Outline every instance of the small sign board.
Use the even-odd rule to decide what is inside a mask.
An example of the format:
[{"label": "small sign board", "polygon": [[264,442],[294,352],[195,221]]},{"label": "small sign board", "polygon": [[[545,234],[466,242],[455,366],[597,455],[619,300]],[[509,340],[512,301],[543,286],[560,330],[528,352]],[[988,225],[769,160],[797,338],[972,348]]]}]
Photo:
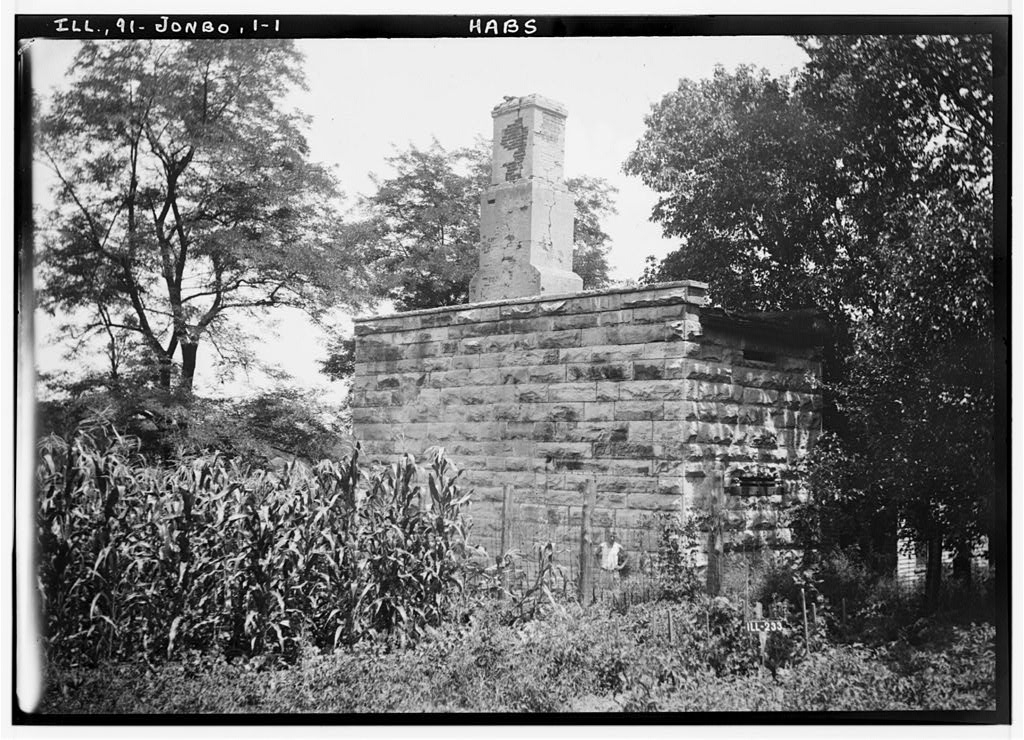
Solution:
[{"label": "small sign board", "polygon": [[756,619],[747,621],[746,625],[748,632],[762,632],[783,631],[784,627],[783,620],[775,619]]}]

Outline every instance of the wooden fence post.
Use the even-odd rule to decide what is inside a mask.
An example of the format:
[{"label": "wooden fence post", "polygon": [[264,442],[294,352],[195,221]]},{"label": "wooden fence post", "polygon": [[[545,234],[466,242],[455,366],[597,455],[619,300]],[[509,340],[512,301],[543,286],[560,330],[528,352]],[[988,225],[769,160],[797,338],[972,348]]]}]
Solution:
[{"label": "wooden fence post", "polygon": [[587,605],[593,597],[593,564],[594,556],[592,531],[591,524],[593,509],[596,504],[596,482],[591,478],[587,483],[586,496],[582,512],[580,547],[580,571],[579,594],[581,604]]},{"label": "wooden fence post", "polygon": [[806,602],[805,591],[803,587],[801,587],[801,603],[803,618],[803,622],[805,637],[805,648],[806,656],[810,654],[809,632]]},{"label": "wooden fence post", "polygon": [[[762,672],[765,664],[767,636],[767,632],[762,629],[757,632],[757,638],[759,646],[760,661],[759,672],[760,676]],[[761,602],[757,601],[754,605],[754,618],[759,621],[763,619],[763,607]]]},{"label": "wooden fence post", "polygon": [[510,576],[505,557],[511,545],[511,531],[513,487],[508,484],[503,484],[502,489],[503,493],[501,515],[501,524],[499,544],[499,551],[495,557],[501,584],[501,598],[505,598],[510,588]]},{"label": "wooden fence post", "polygon": [[722,528],[721,513],[724,503],[724,480],[720,473],[714,473],[712,481],[713,488],[709,507],[710,521],[710,526],[708,534],[707,551],[706,592],[713,597],[720,594],[723,575],[724,557],[724,548]]},{"label": "wooden fence post", "polygon": [[503,484],[503,495],[501,517],[500,551],[499,555],[503,564],[505,555],[510,548],[511,542],[511,530],[513,498],[513,487],[508,484]]}]

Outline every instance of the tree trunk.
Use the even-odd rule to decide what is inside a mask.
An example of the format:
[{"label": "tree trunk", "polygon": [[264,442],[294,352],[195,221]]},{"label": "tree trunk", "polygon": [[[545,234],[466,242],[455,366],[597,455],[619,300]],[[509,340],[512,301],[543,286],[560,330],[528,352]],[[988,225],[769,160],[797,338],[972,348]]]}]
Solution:
[{"label": "tree trunk", "polygon": [[941,587],[942,571],[942,536],[940,534],[929,537],[928,544],[925,586],[925,598],[927,607],[931,609],[937,606]]},{"label": "tree trunk", "polygon": [[972,571],[971,567],[972,555],[972,549],[968,543],[962,542],[958,543],[952,565],[954,579],[969,587],[972,581]]},{"label": "tree trunk", "polygon": [[158,381],[159,387],[165,391],[170,391],[172,371],[172,357],[162,354],[158,358]]},{"label": "tree trunk", "polygon": [[724,549],[721,511],[725,504],[724,480],[722,475],[715,473],[713,480],[713,487],[709,510],[711,523],[707,543],[707,567],[705,588],[707,593],[712,596],[718,596],[721,590],[724,566]]},{"label": "tree trunk", "polygon": [[195,373],[198,343],[188,342],[181,342],[182,360],[181,388],[187,395],[191,395]]},{"label": "tree trunk", "polygon": [[723,575],[723,542],[720,524],[716,522],[713,526],[708,536],[707,553],[708,559],[706,577],[706,594],[713,596],[720,595]]}]

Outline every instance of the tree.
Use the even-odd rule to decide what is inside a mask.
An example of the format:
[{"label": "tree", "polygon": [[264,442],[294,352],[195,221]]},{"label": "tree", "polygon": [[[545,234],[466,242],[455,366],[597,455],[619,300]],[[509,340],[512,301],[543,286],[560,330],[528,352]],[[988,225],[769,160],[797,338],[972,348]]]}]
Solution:
[{"label": "tree", "polygon": [[[645,280],[692,278],[708,280],[714,301],[734,310],[817,307],[826,313],[836,333],[825,367],[833,412],[832,427],[842,433],[851,463],[831,479],[853,481],[870,508],[899,522],[900,533],[928,551],[933,564],[947,545],[966,553],[986,530],[993,486],[994,335],[992,211],[993,62],[991,36],[799,38],[810,61],[791,77],[778,78],[743,67],[732,74],[717,68],[713,80],[684,81],[651,110],[645,133],[624,167],[661,194],[651,218],[684,244],[659,264],[648,264]],[[928,592],[935,595],[939,573],[929,569]]]},{"label": "tree", "polygon": [[447,151],[435,139],[429,148],[422,149],[413,145],[385,160],[395,174],[388,178],[372,177],[377,191],[365,200],[364,206],[370,215],[369,222],[361,226],[363,233],[371,237],[379,273],[386,282],[386,293],[398,310],[410,310],[465,303],[468,299],[468,284],[477,267],[477,249],[479,241],[479,196],[489,177],[489,155],[480,141],[476,147]]},{"label": "tree", "polygon": [[[448,151],[435,140],[426,150],[413,145],[386,160],[395,174],[387,178],[374,177],[376,192],[364,201],[370,219],[349,226],[356,232],[373,242],[378,273],[386,280],[385,290],[399,311],[466,303],[469,283],[478,266],[479,232],[479,199],[490,178],[490,143],[480,140],[473,147]],[[607,252],[610,244],[600,221],[614,212],[614,188],[602,179],[584,176],[567,180],[566,185],[576,197],[576,219],[574,229],[574,268],[584,279],[585,289],[601,287],[608,283]]]},{"label": "tree", "polygon": [[791,92],[791,81],[745,66],[732,73],[718,66],[711,80],[681,80],[677,89],[652,107],[644,135],[623,166],[627,174],[636,175],[660,194],[651,219],[661,223],[665,237],[681,237],[685,245],[667,257],[653,277],[660,279],[699,279],[709,282],[714,301],[731,308],[750,310],[776,310],[813,305],[837,309],[841,301],[836,284],[826,272],[846,235],[839,226],[844,219],[835,202],[842,184],[830,172],[838,155],[838,142],[814,124],[813,116]]},{"label": "tree", "polygon": [[248,349],[230,346],[236,320],[287,305],[315,312],[332,303],[358,304],[370,287],[360,254],[337,248],[336,184],[328,171],[309,161],[309,151],[302,131],[308,120],[283,108],[281,99],[290,87],[303,85],[302,59],[289,41],[255,39],[242,41],[166,41],[86,42],[74,60],[71,87],[55,95],[38,123],[37,155],[57,175],[56,205],[39,242],[40,305],[52,312],[64,312],[86,332],[107,332],[114,378],[130,346],[156,388],[191,397],[199,347],[207,341],[230,362]]},{"label": "tree", "polygon": [[860,253],[870,255],[845,387],[850,416],[858,420],[856,439],[871,463],[873,484],[890,495],[902,535],[929,554],[925,593],[933,603],[940,587],[942,550],[953,549],[958,572],[969,577],[969,556],[983,535],[989,534],[995,484],[995,330],[992,180],[994,59],[991,36],[907,37],[801,39],[811,58],[799,92],[825,124],[841,132],[844,142],[843,161],[850,192],[849,207],[864,245]]},{"label": "tree", "polygon": [[603,229],[602,220],[617,213],[614,201],[617,190],[603,179],[586,176],[566,179],[566,186],[574,194],[576,211],[573,234],[574,243],[573,262],[573,271],[583,279],[583,286],[586,290],[604,287],[609,284],[607,254],[610,247],[610,237]]}]

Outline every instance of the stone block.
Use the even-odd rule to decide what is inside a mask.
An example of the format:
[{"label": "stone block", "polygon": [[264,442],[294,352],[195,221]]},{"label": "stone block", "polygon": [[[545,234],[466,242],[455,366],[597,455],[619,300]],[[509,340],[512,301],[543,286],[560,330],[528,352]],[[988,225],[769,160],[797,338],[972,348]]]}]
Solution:
[{"label": "stone block", "polygon": [[471,405],[505,403],[515,400],[520,387],[490,386],[470,386],[463,388],[441,389],[441,402],[446,405],[456,404]]},{"label": "stone block", "polygon": [[669,421],[652,421],[652,435],[655,440],[675,440],[682,441],[688,438],[695,424],[690,422],[675,420]]},{"label": "stone block", "polygon": [[568,330],[547,332],[541,335],[525,335],[534,338],[528,348],[547,349],[556,349],[578,347],[582,346],[581,341],[582,332],[590,330]]},{"label": "stone block", "polygon": [[686,370],[686,378],[693,380],[705,381],[713,383],[733,383],[733,371],[731,367],[717,363],[692,362]]},{"label": "stone block", "polygon": [[618,421],[661,420],[664,415],[664,404],[660,401],[630,400],[614,402],[613,418]]},{"label": "stone block", "polygon": [[595,400],[595,394],[596,384],[592,382],[578,383],[571,382],[553,385],[548,388],[548,400],[551,402],[582,402]]},{"label": "stone block", "polygon": [[516,403],[523,404],[531,404],[546,403],[548,400],[548,386],[544,384],[532,383],[516,386],[512,386],[511,389],[514,393],[514,399]]},{"label": "stone block", "polygon": [[553,318],[548,316],[538,316],[540,317],[520,318],[510,319],[502,322],[505,331],[496,331],[491,333],[496,334],[500,333],[521,334],[527,333],[538,334],[550,333],[555,327]]},{"label": "stone block", "polygon": [[500,306],[495,305],[493,306],[481,306],[470,308],[458,308],[450,313],[450,323],[454,325],[468,323],[478,323],[496,321],[501,318]]},{"label": "stone block", "polygon": [[560,363],[567,364],[590,363],[594,361],[594,348],[585,346],[577,348],[568,348],[560,350]]},{"label": "stone block", "polygon": [[694,341],[677,341],[659,342],[642,345],[643,357],[649,359],[674,359],[700,356],[702,349],[702,345]]},{"label": "stone block", "polygon": [[622,441],[627,440],[628,422],[579,422],[579,423],[567,422],[560,422],[555,425],[555,435],[558,439],[573,442],[599,442]]},{"label": "stone block", "polygon": [[706,338],[699,345],[698,357],[703,360],[723,363],[735,366],[742,362],[742,351],[739,347],[727,346],[711,339]]},{"label": "stone block", "polygon": [[520,366],[550,366],[555,367],[560,365],[560,351],[556,349],[535,349],[523,351],[505,351],[497,354],[500,359],[499,366],[503,367]]},{"label": "stone block", "polygon": [[704,381],[690,381],[687,386],[688,390],[687,396],[690,400],[699,401],[723,402],[738,401],[748,402],[745,392],[760,393],[751,389],[745,389],[741,386],[728,383],[716,383]]},{"label": "stone block", "polygon": [[353,407],[351,411],[353,423],[363,425],[375,422],[380,415],[380,409],[373,407],[359,406],[361,407]]},{"label": "stone block", "polygon": [[401,346],[402,351],[403,349],[402,359],[420,359],[436,357],[455,354],[457,350],[457,343],[453,342],[419,342]]},{"label": "stone block", "polygon": [[566,366],[566,377],[569,382],[587,380],[597,381],[602,380],[608,380],[619,381],[631,379],[632,368],[629,363],[609,363],[589,364],[570,364]]},{"label": "stone block", "polygon": [[593,456],[598,457],[627,458],[634,458],[641,459],[654,457],[654,451],[652,443],[625,441],[627,442],[598,442],[593,444]]},{"label": "stone block", "polygon": [[777,429],[792,429],[796,427],[797,423],[797,413],[791,410],[781,408],[777,408],[770,411],[770,416],[773,426]]},{"label": "stone block", "polygon": [[649,476],[603,475],[597,481],[597,487],[599,492],[603,491],[612,494],[651,493],[654,480]]},{"label": "stone block", "polygon": [[463,369],[440,371],[430,373],[425,385],[430,388],[452,388],[463,387],[467,384],[471,370],[467,368]]},{"label": "stone block", "polygon": [[[655,422],[651,421],[630,421],[625,423],[627,424],[627,439],[631,442],[652,442],[655,440],[654,427]],[[611,441],[620,441],[618,440],[608,440]]]},{"label": "stone block", "polygon": [[527,439],[532,438],[534,431],[535,424],[531,423],[514,422],[497,422],[500,437],[504,439]]},{"label": "stone block", "polygon": [[582,329],[582,342],[584,346],[605,344],[612,345],[619,345],[642,344],[654,342],[668,342],[680,338],[671,325],[665,324],[652,324],[648,325],[619,325]]},{"label": "stone block", "polygon": [[522,437],[525,439],[531,439],[535,441],[552,441],[555,439],[556,427],[557,425],[553,422],[535,422],[537,423],[523,424],[516,425],[522,427],[529,427],[532,431],[530,435]]},{"label": "stone block", "polygon": [[512,454],[514,455],[505,457],[505,470],[510,471],[531,471],[533,467],[532,460],[532,455],[522,455]]},{"label": "stone block", "polygon": [[745,404],[756,405],[770,405],[776,403],[779,398],[779,392],[774,390],[765,390],[749,388],[743,388],[741,401]]},{"label": "stone block", "polygon": [[697,409],[699,404],[691,401],[665,401],[663,417],[666,421],[696,420],[698,417]]},{"label": "stone block", "polygon": [[598,326],[600,314],[594,313],[583,313],[555,317],[550,319],[552,328],[554,330],[576,329],[589,328]]},{"label": "stone block", "polygon": [[633,319],[633,311],[628,310],[621,310],[605,311],[595,315],[598,317],[598,326],[614,326],[627,324],[631,324]]},{"label": "stone block", "polygon": [[592,525],[596,528],[608,528],[614,526],[614,511],[609,509],[595,508],[592,514]]},{"label": "stone block", "polygon": [[503,353],[514,353],[532,350],[536,347],[529,345],[522,335],[502,335],[496,336],[481,337],[476,339],[463,339],[458,342],[459,351],[466,352],[472,351],[475,346],[475,352],[484,354]]},{"label": "stone block", "polygon": [[624,306],[632,306],[632,323],[639,325],[644,324],[665,323],[682,319],[696,322],[698,318],[693,306],[686,303],[667,303],[650,306],[640,306],[628,301]]},{"label": "stone block", "polygon": [[567,301],[569,311],[577,313],[605,312],[618,310],[622,307],[623,293],[616,291],[603,294],[596,294],[574,297]]},{"label": "stone block", "polygon": [[553,403],[543,405],[546,407],[542,413],[542,417],[537,421],[578,421],[584,418],[584,403]]},{"label": "stone block", "polygon": [[727,424],[709,424],[706,422],[698,422],[695,424],[691,424],[689,430],[689,435],[687,438],[690,443],[701,444],[732,444],[733,440],[736,435],[735,428]]},{"label": "stone block", "polygon": [[627,458],[594,458],[589,460],[583,469],[586,472],[593,472],[605,475],[616,476],[652,476],[653,460],[638,460]]},{"label": "stone block", "polygon": [[586,402],[584,405],[584,415],[583,419],[587,421],[609,421],[617,419],[615,411],[616,403],[612,402],[599,402],[592,403]]},{"label": "stone block", "polygon": [[588,458],[593,456],[593,445],[588,442],[568,442],[559,441],[555,442],[548,442],[538,443],[535,448],[535,452],[539,457],[554,458]]},{"label": "stone block", "polygon": [[632,364],[632,378],[637,381],[660,380],[665,378],[665,360],[648,360],[641,362],[634,361]]},{"label": "stone block", "polygon": [[488,422],[460,425],[459,429],[462,437],[468,441],[491,442],[500,442],[502,438],[503,430],[506,425],[501,422],[492,421]]},{"label": "stone block", "polygon": [[[509,440],[512,445],[512,450],[511,454],[516,457],[526,457],[532,460],[536,458],[535,445],[535,440],[518,439],[516,440]],[[533,470],[531,461],[531,465],[528,469]]]},{"label": "stone block", "polygon": [[[534,419],[526,419],[522,418],[521,409],[520,405],[515,403],[501,403],[499,404],[490,404],[480,407],[474,407],[472,411],[468,411],[465,415],[463,420],[472,422],[481,421],[531,421]],[[452,410],[448,408],[444,413],[448,413]]]},{"label": "stone block", "polygon": [[620,401],[654,401],[683,400],[686,395],[686,384],[678,381],[633,381],[620,386],[619,397]]},{"label": "stone block", "polygon": [[396,361],[402,359],[404,355],[402,347],[391,343],[377,340],[364,340],[356,343],[355,361],[360,362],[373,362]]},{"label": "stone block", "polygon": [[738,407],[736,422],[751,425],[758,426],[763,425],[768,417],[769,409],[766,407],[750,406],[742,405]]},{"label": "stone block", "polygon": [[359,401],[360,405],[371,406],[386,406],[392,403],[393,395],[391,391],[361,391],[359,394]]},{"label": "stone block", "polygon": [[657,460],[652,469],[655,475],[659,477],[664,476],[679,476],[685,473],[688,465],[688,460],[693,458],[688,457],[680,457],[676,459],[665,459]]},{"label": "stone block", "polygon": [[499,368],[499,380],[502,385],[511,385],[527,383],[529,380],[529,367],[523,366],[503,367]]},{"label": "stone block", "polygon": [[816,432],[821,431],[822,421],[821,414],[816,411],[801,411],[797,413],[797,428],[801,430]]},{"label": "stone block", "polygon": [[644,358],[644,345],[605,345],[592,348],[592,362],[596,363],[617,362],[629,362]]},{"label": "stone block", "polygon": [[530,383],[546,384],[563,383],[566,379],[566,367],[559,365],[535,365],[527,368],[527,378]]},{"label": "stone block", "polygon": [[627,507],[634,510],[657,511],[669,511],[678,510],[681,506],[682,501],[681,496],[675,495],[663,495],[655,493],[648,494],[640,493],[636,493],[627,495]]},{"label": "stone block", "polygon": [[439,343],[444,342],[450,339],[448,326],[439,327],[402,332],[389,335],[395,338],[396,343],[405,345],[431,343]]}]

